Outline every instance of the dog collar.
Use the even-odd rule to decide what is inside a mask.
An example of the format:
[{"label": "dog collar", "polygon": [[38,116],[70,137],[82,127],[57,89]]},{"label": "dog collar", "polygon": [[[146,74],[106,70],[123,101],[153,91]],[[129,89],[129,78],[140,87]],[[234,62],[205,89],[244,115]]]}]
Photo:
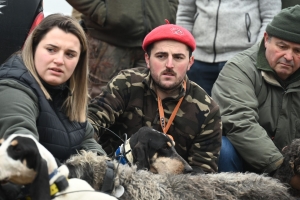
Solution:
[{"label": "dog collar", "polygon": [[107,167],[106,166],[106,171],[104,177],[102,186],[100,191],[108,194],[111,194],[114,188],[114,180],[115,176],[114,169],[115,171],[114,166],[114,164],[110,161],[106,161]]},{"label": "dog collar", "polygon": [[62,191],[66,189],[69,185],[68,181],[66,177],[62,175],[63,176],[60,176],[56,179],[54,183],[50,185],[50,195],[52,199],[56,197],[55,196],[57,193]]},{"label": "dog collar", "polygon": [[58,172],[58,170],[56,168],[49,176],[49,180],[51,180]]},{"label": "dog collar", "polygon": [[113,162],[111,161],[106,161],[107,166],[103,181],[102,187],[101,187],[100,191],[111,195],[117,197],[115,198],[120,198],[124,193],[124,187],[121,185],[115,187],[114,183],[115,179],[115,174],[116,174]]},{"label": "dog collar", "polygon": [[130,139],[126,140],[124,147],[124,151],[125,149],[124,155],[127,160],[129,164],[133,163],[133,158],[131,150],[130,143],[129,144]]},{"label": "dog collar", "polygon": [[[54,196],[59,192],[65,190],[69,185],[67,178],[64,176],[59,176],[51,186],[50,184],[50,195],[52,199],[56,197]],[[27,194],[29,194],[29,187],[31,186],[26,186],[21,189],[21,190],[24,195],[21,195],[23,196],[17,199],[19,200],[31,200],[31,197]],[[49,176],[49,180],[55,176],[58,172],[58,171],[56,168]]]},{"label": "dog collar", "polygon": [[[51,198],[54,198],[54,194],[55,195],[59,192],[64,190],[69,186],[67,178],[64,176],[59,176],[55,181],[54,183],[50,185],[50,194]],[[51,180],[58,172],[58,171],[56,168],[49,176],[49,180]]]},{"label": "dog collar", "polygon": [[126,140],[124,144],[123,144],[117,149],[115,154],[116,158],[119,162],[123,164],[127,164],[131,165],[133,162],[133,158],[131,150],[130,143],[129,144],[130,139],[129,139],[127,140]]}]

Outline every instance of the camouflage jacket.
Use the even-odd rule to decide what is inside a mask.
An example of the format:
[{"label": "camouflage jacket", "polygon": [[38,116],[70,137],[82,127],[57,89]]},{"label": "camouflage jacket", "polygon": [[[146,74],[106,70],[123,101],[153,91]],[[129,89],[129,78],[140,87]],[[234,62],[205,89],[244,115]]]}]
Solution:
[{"label": "camouflage jacket", "polygon": [[[121,137],[126,133],[128,138],[143,126],[147,126],[152,127],[159,131],[163,131],[160,125],[157,99],[150,74],[148,68],[132,68],[134,69],[123,70],[109,82],[105,90],[90,103],[88,117],[90,121],[99,134],[99,142],[108,155],[112,155],[113,151],[123,142],[110,132],[102,127],[108,128],[117,134]],[[219,107],[205,92],[205,91],[186,77],[187,86],[186,91],[182,88],[178,97],[174,98],[169,97],[164,99],[162,102],[167,123],[169,117],[180,98],[184,96],[182,103],[172,124],[167,133],[172,135],[176,144],[175,147],[178,153],[194,168],[200,167],[207,172],[217,172],[217,162],[221,145],[222,126],[220,116]]]}]

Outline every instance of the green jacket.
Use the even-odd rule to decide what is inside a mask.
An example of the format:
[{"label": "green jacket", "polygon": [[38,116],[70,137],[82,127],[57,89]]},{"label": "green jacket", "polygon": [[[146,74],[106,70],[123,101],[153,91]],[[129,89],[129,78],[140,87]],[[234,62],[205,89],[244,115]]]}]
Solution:
[{"label": "green jacket", "polygon": [[290,7],[295,5],[300,4],[299,0],[282,0],[282,9],[285,8]]},{"label": "green jacket", "polygon": [[[44,102],[45,98],[41,96],[36,89],[35,79],[30,74],[19,57],[15,55],[0,67],[0,138],[4,138],[12,134],[28,134],[32,135],[36,138],[57,158],[63,160],[68,157],[73,153],[82,149],[89,150],[105,155],[105,153],[99,144],[94,140],[94,130],[90,123],[80,123],[81,126],[76,126],[77,122],[74,123],[67,121],[66,117],[62,116],[60,103],[64,101],[63,94],[68,91],[58,89],[51,90],[52,101]],[[58,152],[62,149],[66,149],[66,152]],[[65,130],[60,129],[63,125]],[[50,118],[49,113],[53,114]],[[79,137],[81,141],[77,141]],[[62,140],[65,144],[61,144]]]},{"label": "green jacket", "polygon": [[89,33],[92,37],[117,46],[130,47],[141,47],[144,38],[151,30],[160,25],[165,24],[165,19],[168,19],[171,23],[175,24],[176,13],[178,4],[178,0],[111,0],[107,1],[103,0],[67,0],[67,2],[80,12],[83,13],[83,19]]},{"label": "green jacket", "polygon": [[[30,134],[39,139],[39,134],[38,134],[35,120],[39,117],[39,112],[37,98],[34,93],[30,89],[14,80],[0,80],[0,125],[0,138],[15,133]],[[85,138],[82,142],[81,149],[90,150],[97,152],[104,155],[105,153],[100,146],[96,142],[93,138],[94,131],[92,126],[88,122]]]},{"label": "green jacket", "polygon": [[299,72],[295,73],[286,83],[286,88],[282,87],[277,78],[275,73],[271,68],[266,60],[264,42],[260,42],[247,50],[242,52],[227,62],[214,85],[212,92],[212,97],[219,103],[223,127],[223,134],[225,134],[246,162],[259,171],[269,173],[276,169],[281,165],[283,157],[280,151],[294,139],[300,137],[300,89]]},{"label": "green jacket", "polygon": [[[152,80],[150,77],[149,69],[145,68],[135,68],[127,70],[123,70],[107,84],[107,89],[95,98],[89,106],[89,112],[88,117],[94,127],[99,129],[100,143],[107,154],[112,154],[122,142],[110,132],[98,127],[101,126],[110,129],[124,139],[123,135],[126,133],[128,138],[143,126],[147,126],[152,127],[158,131],[162,131],[160,124],[158,108],[157,97],[152,85]],[[176,151],[195,168],[199,167],[208,172],[217,172],[217,162],[221,145],[221,133],[222,135],[220,114],[218,105],[206,94],[204,90],[194,83],[189,81],[186,76],[187,86],[186,92],[182,87],[179,97],[174,98],[166,98],[162,101],[167,124],[167,122],[174,108],[181,97],[185,96],[175,118],[168,132],[174,138]]]}]

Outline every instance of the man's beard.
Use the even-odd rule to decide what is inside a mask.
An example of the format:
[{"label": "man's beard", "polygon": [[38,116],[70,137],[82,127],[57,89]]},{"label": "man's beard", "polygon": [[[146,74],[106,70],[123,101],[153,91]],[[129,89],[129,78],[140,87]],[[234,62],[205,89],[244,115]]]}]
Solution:
[{"label": "man's beard", "polygon": [[175,82],[174,84],[167,86],[166,86],[159,81],[157,82],[155,79],[154,81],[154,85],[155,83],[156,87],[162,91],[165,91],[166,92],[175,90],[179,88],[182,82],[183,81],[179,82]]},{"label": "man's beard", "polygon": [[176,77],[176,73],[172,70],[166,70],[162,72],[159,76],[159,77],[152,77],[154,84],[158,90],[163,91],[167,93],[173,92],[174,91],[178,89],[182,83],[183,79],[182,80],[178,80],[172,84],[168,86],[167,86],[160,81],[160,77],[162,75],[168,73],[172,74],[175,78]]}]

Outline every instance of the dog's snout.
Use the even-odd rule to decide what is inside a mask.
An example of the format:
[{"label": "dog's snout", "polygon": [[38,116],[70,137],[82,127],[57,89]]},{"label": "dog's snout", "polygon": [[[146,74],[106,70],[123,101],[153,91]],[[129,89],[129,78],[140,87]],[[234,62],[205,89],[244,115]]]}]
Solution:
[{"label": "dog's snout", "polygon": [[184,169],[184,173],[190,173],[194,170],[193,169],[190,165],[186,164],[188,165],[185,165]]}]

